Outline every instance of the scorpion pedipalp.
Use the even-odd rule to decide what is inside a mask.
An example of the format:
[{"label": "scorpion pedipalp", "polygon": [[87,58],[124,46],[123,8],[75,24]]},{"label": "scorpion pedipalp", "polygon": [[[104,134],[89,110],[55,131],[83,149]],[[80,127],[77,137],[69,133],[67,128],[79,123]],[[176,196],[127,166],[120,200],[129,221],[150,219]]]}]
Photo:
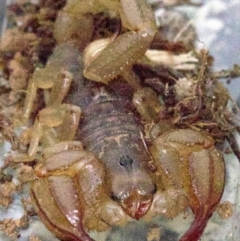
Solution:
[{"label": "scorpion pedipalp", "polygon": [[[158,170],[160,170],[163,179],[165,179],[164,183],[171,189],[173,188],[179,190],[179,187],[184,192],[180,195],[185,195],[187,201],[183,207],[188,204],[195,216],[195,219],[190,228],[179,241],[198,240],[201,236],[209,219],[216,208],[223,192],[225,178],[224,161],[222,157],[214,146],[214,141],[211,137],[197,131],[189,129],[184,129],[167,132],[154,140],[152,148],[150,150],[155,160],[159,160],[160,165]],[[174,196],[173,201],[176,197],[178,200],[180,196]]]}]

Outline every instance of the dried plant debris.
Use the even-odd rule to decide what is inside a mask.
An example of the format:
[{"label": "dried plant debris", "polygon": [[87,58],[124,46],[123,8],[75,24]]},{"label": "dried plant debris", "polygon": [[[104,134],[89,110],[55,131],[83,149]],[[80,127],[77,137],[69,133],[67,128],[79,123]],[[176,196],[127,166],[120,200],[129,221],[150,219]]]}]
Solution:
[{"label": "dried plant debris", "polygon": [[230,78],[229,79],[235,78],[240,76],[240,66],[236,64],[235,64],[232,69],[225,70],[221,70],[214,73],[214,77],[219,79],[223,78],[226,79]]},{"label": "dried plant debris", "polygon": [[2,221],[0,221],[0,230],[3,230],[6,235],[10,238],[14,240],[16,240],[19,236],[19,230],[22,229],[27,228],[28,224],[28,217],[29,216],[25,215],[20,219],[15,220],[11,219],[6,219]]},{"label": "dried plant debris", "polygon": [[0,202],[2,206],[8,208],[11,203],[13,198],[12,193],[12,192],[16,190],[16,185],[15,187],[14,183],[10,182],[6,182],[2,184],[0,184],[0,193],[1,195]]},{"label": "dried plant debris", "polygon": [[[61,0],[55,1],[38,1],[32,2],[25,0],[27,1],[17,1],[9,6],[8,10],[9,20],[11,28],[7,29],[2,37],[0,47],[0,60],[4,76],[9,81],[8,85],[11,91],[5,95],[1,100],[2,105],[20,105],[24,95],[24,91],[26,88],[33,72],[35,68],[44,65],[49,56],[52,52],[55,42],[53,35],[53,31],[54,21],[58,12],[64,5],[65,1]],[[14,108],[12,112],[17,111]]]},{"label": "dried plant debris", "polygon": [[[21,117],[26,107],[26,93],[34,72],[38,68],[44,68],[55,47],[60,44],[63,35],[75,42],[83,32],[87,34],[82,37],[84,44],[78,43],[81,51],[92,41],[98,39],[113,38],[120,33],[126,32],[117,16],[107,13],[91,13],[82,20],[86,26],[78,25],[79,18],[75,16],[77,22],[69,26],[68,32],[61,30],[61,22],[56,24],[56,19],[59,13],[63,15],[62,19],[68,21],[62,10],[67,0],[41,0],[37,1],[19,0],[9,6],[8,14],[9,26],[2,38],[0,46],[0,59],[2,74],[0,81],[0,144],[11,143],[11,151],[6,155],[4,163],[0,170],[0,208],[6,210],[10,207],[16,195],[20,196],[25,214],[19,220],[5,219],[0,221],[0,229],[9,237],[15,240],[21,235],[19,230],[28,228],[30,217],[35,215],[28,192],[29,183],[36,179],[34,171],[37,161],[35,159],[25,163],[18,163],[14,161],[14,154],[25,154],[28,150],[33,128],[32,124],[39,111],[44,108],[51,92],[39,90],[34,97],[32,111],[24,126]],[[132,69],[136,75],[140,85],[151,89],[152,96],[157,96],[158,102],[157,107],[152,112],[153,107],[148,113],[152,122],[145,119],[140,119],[144,126],[147,141],[152,139],[168,129],[190,128],[212,136],[220,150],[224,150],[224,140],[228,140],[235,155],[240,159],[240,151],[234,135],[240,130],[239,107],[231,98],[228,91],[218,79],[223,78],[231,79],[240,76],[239,66],[235,65],[232,70],[224,70],[217,72],[211,70],[213,59],[206,50],[198,51],[195,48],[196,35],[195,30],[188,18],[170,8],[162,18],[162,22],[146,56],[135,63]],[[227,202],[220,205],[218,212],[222,218],[227,218],[233,214],[232,204]],[[169,1],[165,0],[153,5],[153,7],[161,5],[167,9],[171,6],[185,4],[200,5],[191,1]],[[122,92],[123,94],[132,96],[133,90],[124,84],[118,90],[115,86],[116,82],[121,82],[122,78],[117,78],[110,86],[111,90]],[[162,228],[154,226],[149,230],[147,240],[157,240],[162,234]],[[37,236],[31,235],[28,241],[42,241]],[[79,27],[88,29],[79,32],[75,29]],[[155,106],[154,97],[151,97],[151,105]],[[143,105],[148,105],[145,100],[141,100]],[[69,72],[64,72],[66,78]],[[160,58],[160,62],[155,60]],[[97,83],[94,88],[98,88]]]},{"label": "dried plant debris", "polygon": [[191,20],[186,15],[181,12],[176,11],[172,10],[167,10],[160,15],[157,20],[161,23],[158,33],[157,33],[154,40],[151,45],[151,48],[156,49],[164,49],[174,53],[186,52],[194,49],[195,42],[197,37],[196,32],[193,25]]},{"label": "dried plant debris", "polygon": [[239,125],[237,122],[237,116],[229,107],[229,102],[231,102],[235,112],[239,113],[239,110],[236,104],[231,98],[228,91],[218,79],[220,75],[211,71],[211,66],[212,58],[205,49],[198,54],[198,67],[190,71],[182,70],[174,71],[167,67],[151,66],[147,64],[143,65],[136,65],[134,68],[144,82],[156,90],[164,102],[163,107],[159,115],[160,120],[168,119],[172,119],[172,123],[179,127],[184,128],[189,127],[203,131],[204,131],[213,136],[216,142],[222,143],[225,138],[231,138],[232,133],[236,132]]},{"label": "dried plant debris", "polygon": [[152,227],[149,231],[147,239],[147,241],[151,241],[158,240],[161,236],[160,232],[161,234],[161,230],[160,227]]},{"label": "dried plant debris", "polygon": [[218,208],[217,211],[217,212],[221,217],[221,218],[225,219],[231,217],[233,215],[234,209],[234,204],[228,201],[224,201],[226,202],[221,203]]},{"label": "dried plant debris", "polygon": [[29,239],[29,241],[44,241],[42,240],[37,237],[33,235],[31,235]]}]

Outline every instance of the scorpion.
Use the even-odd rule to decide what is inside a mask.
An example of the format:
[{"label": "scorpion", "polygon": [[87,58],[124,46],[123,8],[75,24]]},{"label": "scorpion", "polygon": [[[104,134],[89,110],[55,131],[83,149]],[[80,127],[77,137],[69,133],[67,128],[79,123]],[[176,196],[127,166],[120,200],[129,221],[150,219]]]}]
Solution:
[{"label": "scorpion", "polygon": [[[68,0],[63,11],[72,14],[96,13],[105,9],[116,10],[122,21],[122,25],[129,30],[115,38],[102,41],[102,45],[96,42],[87,47],[84,55],[79,49],[79,43],[72,37],[63,40],[57,39],[58,44],[44,68],[35,70],[28,86],[23,117],[27,119],[31,113],[38,88],[50,90],[46,96],[46,107],[39,111],[32,128],[30,145],[27,154],[18,155],[21,160],[30,161],[38,156],[39,145],[42,149],[35,172],[38,179],[31,184],[31,196],[34,208],[42,221],[59,239],[79,241],[93,241],[87,231],[91,230],[104,231],[114,226],[122,226],[134,219],[148,220],[159,214],[172,219],[189,206],[196,217],[188,230],[179,241],[196,241],[200,238],[209,219],[219,203],[224,185],[224,160],[215,147],[213,137],[192,129],[175,129],[166,132],[147,142],[144,133],[142,119],[147,120],[158,113],[160,106],[153,90],[139,85],[133,75],[129,74],[134,63],[143,57],[157,30],[154,15],[144,0],[119,0],[114,1],[98,0],[80,1]],[[149,102],[137,113],[138,107],[149,92]],[[83,69],[83,58],[85,64]]]}]

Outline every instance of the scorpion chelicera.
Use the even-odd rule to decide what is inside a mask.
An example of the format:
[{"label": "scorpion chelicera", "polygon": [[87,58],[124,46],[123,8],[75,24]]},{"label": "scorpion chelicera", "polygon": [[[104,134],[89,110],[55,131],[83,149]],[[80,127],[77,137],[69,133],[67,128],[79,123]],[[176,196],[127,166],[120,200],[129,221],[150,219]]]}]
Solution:
[{"label": "scorpion chelicera", "polygon": [[[145,138],[141,119],[148,120],[150,116],[143,116],[147,113],[155,115],[160,108],[153,89],[140,86],[129,72],[132,65],[144,55],[157,29],[153,13],[144,0],[125,0],[107,1],[103,0],[69,1],[63,10],[70,14],[83,14],[90,11],[95,13],[104,9],[118,10],[123,26],[130,30],[96,49],[88,48],[85,52],[86,59],[84,70],[82,66],[82,53],[79,49],[79,42],[72,37],[63,41],[57,40],[58,44],[44,68],[35,70],[29,85],[23,117],[29,118],[38,87],[50,91],[46,97],[46,107],[39,112],[32,128],[31,140],[27,155],[19,155],[18,158],[32,160],[37,157],[39,146],[43,148],[35,172],[39,178],[31,185],[31,195],[33,204],[38,215],[45,224],[55,235],[64,240],[87,241],[93,240],[86,231],[90,230],[103,231],[114,226],[123,225],[134,219],[150,219],[157,215],[163,215],[169,218],[175,217],[189,206],[196,217],[193,224],[180,240],[185,241],[196,241],[201,237],[208,220],[216,208],[221,197],[224,185],[224,160],[214,145],[214,141],[210,136],[192,129],[177,129],[168,131],[148,142]],[[146,92],[150,101],[145,108],[141,107],[140,113],[136,112]],[[134,108],[131,100],[134,92],[134,104],[137,108]]]}]

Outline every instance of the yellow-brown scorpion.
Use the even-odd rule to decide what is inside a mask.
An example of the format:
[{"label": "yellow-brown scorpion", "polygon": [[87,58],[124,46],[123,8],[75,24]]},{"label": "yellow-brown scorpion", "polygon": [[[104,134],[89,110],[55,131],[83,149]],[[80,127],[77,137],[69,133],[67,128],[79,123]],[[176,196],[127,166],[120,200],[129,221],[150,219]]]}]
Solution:
[{"label": "yellow-brown scorpion", "polygon": [[[90,12],[95,13],[109,9],[116,12],[121,18],[123,27],[129,30],[113,39],[98,40],[85,49],[85,68],[82,68],[83,54],[79,49],[78,34],[56,34],[57,44],[52,55],[44,68],[35,70],[29,83],[23,116],[25,119],[29,118],[38,87],[47,91],[46,107],[39,112],[33,125],[30,145],[27,155],[21,155],[17,158],[28,160],[36,158],[39,147],[43,148],[35,173],[39,177],[31,186],[32,202],[39,217],[56,236],[63,240],[86,241],[93,241],[87,232],[89,230],[104,231],[114,226],[123,225],[134,219],[150,219],[159,214],[169,218],[175,217],[189,206],[196,218],[190,228],[179,241],[196,241],[200,238],[209,219],[216,208],[221,197],[224,185],[224,160],[215,147],[213,138],[196,130],[190,129],[176,129],[168,131],[150,141],[146,141],[141,119],[148,120],[145,113],[157,113],[159,107],[153,92],[150,88],[143,87],[137,82],[130,69],[134,63],[141,59],[148,48],[157,30],[154,15],[145,0],[69,0],[56,22],[58,28],[65,28],[71,16],[82,16]],[[139,98],[150,92],[148,106],[138,113],[132,102],[134,90],[134,105],[138,107]],[[76,31],[74,25],[70,31]]]}]

